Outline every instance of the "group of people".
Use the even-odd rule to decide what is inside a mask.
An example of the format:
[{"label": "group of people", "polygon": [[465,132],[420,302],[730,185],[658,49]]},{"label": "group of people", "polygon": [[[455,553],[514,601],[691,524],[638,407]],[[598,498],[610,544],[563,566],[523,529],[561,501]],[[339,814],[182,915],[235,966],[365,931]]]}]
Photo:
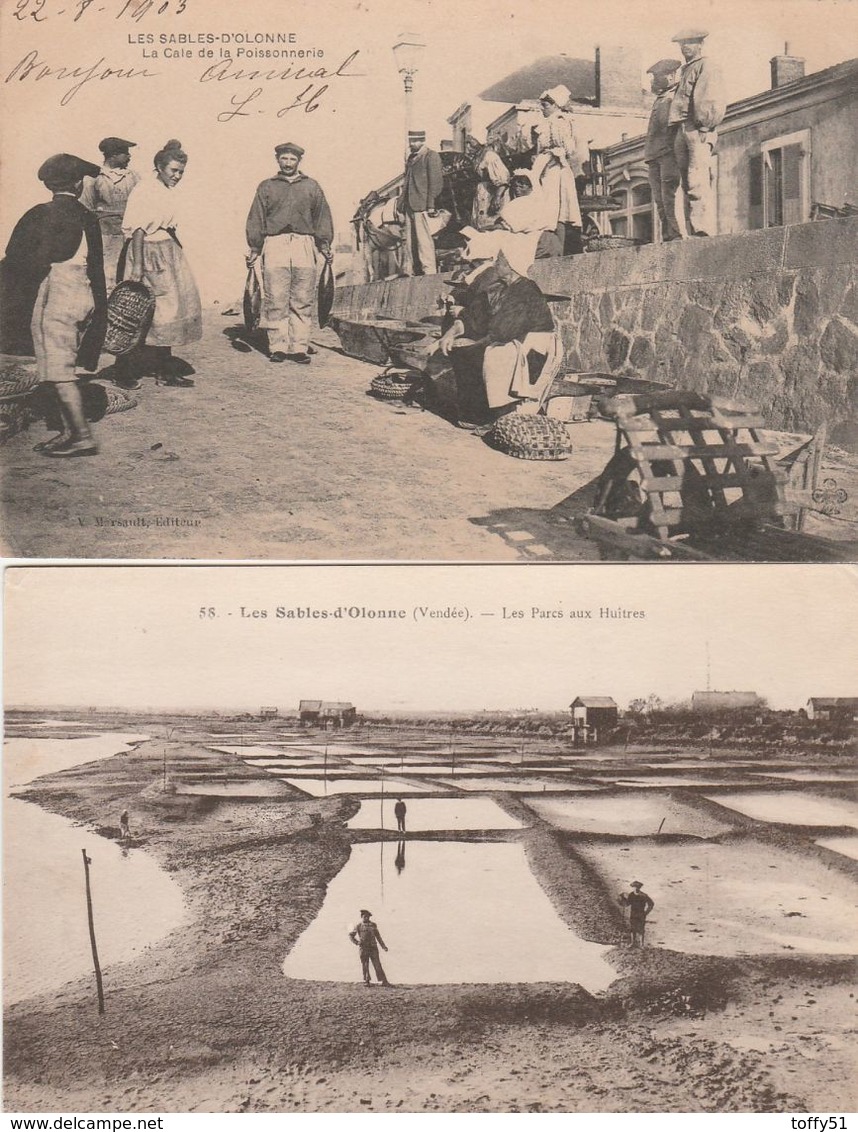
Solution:
[{"label": "group of people", "polygon": [[[179,140],[171,139],[154,155],[152,171],[143,177],[130,168],[133,141],[111,136],[100,141],[101,166],[69,153],[56,154],[44,161],[36,174],[53,198],[28,210],[13,229],[1,268],[0,347],[5,354],[35,357],[39,380],[54,391],[61,432],[35,446],[40,455],[57,458],[95,455],[98,449],[88,423],[77,369],[97,371],[108,326],[109,295],[120,282],[142,283],[155,306],[141,341],[120,356],[106,372],[120,388],[137,388],[142,376],[153,375],[159,384],[180,388],[193,388],[192,367],[172,352],[203,337],[200,295],[178,234],[179,212],[176,190],[184,175],[188,160]],[[272,362],[308,363],[318,253],[330,261],[334,222],[320,185],[297,169],[304,150],[291,142],[274,148],[280,172],[259,185],[247,219],[248,265],[261,257],[264,292],[261,327],[268,331],[268,356]]]},{"label": "group of people", "polygon": [[652,196],[660,218],[663,241],[683,238],[677,216],[677,194],[681,186],[686,235],[711,236],[716,230],[715,203],[711,163],[717,142],[717,131],[724,117],[726,104],[719,71],[705,53],[706,31],[690,29],[674,36],[672,41],[678,44],[684,61],[668,58],[660,60],[648,69],[655,98],[647,130],[644,158],[648,166]]}]

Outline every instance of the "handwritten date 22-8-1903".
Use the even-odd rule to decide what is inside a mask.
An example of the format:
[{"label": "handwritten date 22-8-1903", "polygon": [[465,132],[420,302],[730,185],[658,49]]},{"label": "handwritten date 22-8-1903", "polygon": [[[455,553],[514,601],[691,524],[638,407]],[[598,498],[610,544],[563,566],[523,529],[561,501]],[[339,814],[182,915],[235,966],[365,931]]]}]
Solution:
[{"label": "handwritten date 22-8-1903", "polygon": [[125,19],[139,22],[147,16],[182,15],[188,8],[191,0],[44,0],[43,0],[16,0],[11,14],[20,22],[43,23],[53,19],[71,19],[76,23],[92,9],[93,14],[104,13],[110,18],[117,20]]}]

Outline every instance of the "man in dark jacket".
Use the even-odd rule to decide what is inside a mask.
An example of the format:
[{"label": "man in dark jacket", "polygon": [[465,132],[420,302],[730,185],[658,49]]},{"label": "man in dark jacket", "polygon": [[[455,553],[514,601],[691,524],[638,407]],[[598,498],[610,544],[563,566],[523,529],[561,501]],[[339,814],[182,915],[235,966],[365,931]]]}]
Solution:
[{"label": "man in dark jacket", "polygon": [[402,193],[399,199],[399,210],[405,219],[405,251],[403,268],[406,275],[436,274],[437,268],[434,243],[429,220],[437,215],[436,202],[443,188],[443,168],[440,155],[427,147],[425,131],[409,131],[408,142],[410,153],[406,163]]},{"label": "man in dark jacket", "polygon": [[97,449],[85,416],[82,397],[75,370],[76,364],[89,371],[96,370],[106,327],[106,296],[101,235],[97,218],[80,203],[84,176],[97,176],[99,167],[70,154],[58,154],[43,162],[37,176],[53,194],[53,201],[35,206],[21,218],[12,233],[2,266],[2,350],[6,353],[35,356],[40,379],[54,388],[62,421],[61,434],[37,446],[36,450],[50,457],[72,457],[96,454]]},{"label": "man in dark jacket", "polygon": [[680,174],[674,152],[674,138],[669,127],[669,117],[671,104],[677,83],[677,73],[682,65],[679,60],[663,59],[650,66],[647,73],[651,75],[651,88],[656,97],[651,111],[645,143],[644,159],[648,167],[652,197],[659,215],[662,238],[665,242],[682,237],[676,218],[675,205],[676,192],[680,184]]}]

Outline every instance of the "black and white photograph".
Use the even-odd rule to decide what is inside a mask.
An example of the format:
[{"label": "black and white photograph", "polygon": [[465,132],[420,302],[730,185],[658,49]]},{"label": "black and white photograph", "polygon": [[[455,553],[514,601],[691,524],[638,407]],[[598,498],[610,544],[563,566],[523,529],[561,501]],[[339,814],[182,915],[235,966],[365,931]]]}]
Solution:
[{"label": "black and white photograph", "polygon": [[858,629],[855,567],[780,566],[750,565],[448,565],[295,566],[12,566],[5,571],[3,1061],[5,1110],[29,1113],[720,1113],[841,1114],[855,1111],[858,832],[854,645]]},{"label": "black and white photograph", "polygon": [[264,0],[4,0],[0,6],[2,333],[0,420],[4,554],[21,558],[273,560],[843,562],[858,556],[858,297],[857,4],[851,0],[666,0],[631,7],[616,0],[472,3],[368,0],[286,4]]}]

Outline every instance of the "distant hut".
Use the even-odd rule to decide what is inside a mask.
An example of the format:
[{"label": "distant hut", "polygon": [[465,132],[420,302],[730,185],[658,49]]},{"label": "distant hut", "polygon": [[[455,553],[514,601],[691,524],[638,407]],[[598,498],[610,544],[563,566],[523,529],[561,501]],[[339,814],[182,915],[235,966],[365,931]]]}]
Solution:
[{"label": "distant hut", "polygon": [[858,721],[858,697],[811,697],[807,703],[806,713],[809,720],[824,721],[839,723],[850,723]]},{"label": "distant hut", "polygon": [[299,705],[299,719],[302,726],[315,727],[322,727],[326,729],[337,729],[352,726],[356,721],[356,708],[350,702],[344,702],[313,700],[300,700]]},{"label": "distant hut", "polygon": [[701,713],[724,712],[760,708],[762,701],[758,694],[752,691],[695,691],[692,697],[692,710]]},{"label": "distant hut", "polygon": [[578,697],[569,705],[575,727],[596,728],[600,729],[617,727],[618,718],[618,706],[612,697],[592,696],[588,697]]}]

